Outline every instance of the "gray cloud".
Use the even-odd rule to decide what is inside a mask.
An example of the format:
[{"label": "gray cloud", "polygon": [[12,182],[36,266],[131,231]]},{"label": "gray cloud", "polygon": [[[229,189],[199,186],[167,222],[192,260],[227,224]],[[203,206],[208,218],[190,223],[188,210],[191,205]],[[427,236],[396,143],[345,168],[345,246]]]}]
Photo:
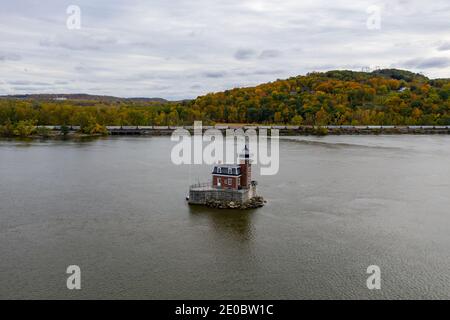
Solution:
[{"label": "gray cloud", "polygon": [[47,38],[39,40],[39,45],[43,47],[61,48],[71,50],[99,50],[108,46],[113,45],[117,43],[116,39],[110,37],[106,38],[97,38],[86,36],[75,35],[67,39],[51,39]]},{"label": "gray cloud", "polygon": [[29,81],[18,80],[16,81],[7,81],[8,84],[13,85],[28,85],[32,83]]},{"label": "gray cloud", "polygon": [[0,61],[8,61],[6,60],[13,61],[17,61],[21,60],[21,56],[17,54],[13,53],[1,53],[0,51]]},{"label": "gray cloud", "polygon": [[207,72],[203,73],[204,76],[208,78],[221,78],[225,77],[226,73],[222,71],[209,71],[211,72]]},{"label": "gray cloud", "polygon": [[450,50],[450,42],[446,42],[442,44],[436,49],[440,51],[445,51]]},{"label": "gray cloud", "polygon": [[257,70],[241,71],[237,71],[235,74],[239,76],[243,76],[247,77],[249,76],[270,75],[274,75],[283,73],[284,71],[280,69],[268,69],[270,70],[264,69],[260,69],[262,70]]},{"label": "gray cloud", "polygon": [[254,50],[250,49],[240,49],[236,51],[234,55],[234,58],[238,60],[248,60],[253,58],[256,56],[256,52]]},{"label": "gray cloud", "polygon": [[44,82],[36,82],[25,80],[18,80],[14,81],[8,81],[6,82],[10,85],[17,86],[30,86],[28,85],[37,86],[50,86],[51,84],[52,83]]},{"label": "gray cloud", "polygon": [[450,9],[447,0],[424,1],[376,0],[382,9],[380,30],[367,30],[367,8],[374,4],[373,0],[350,1],[346,0],[308,2],[295,0],[227,0],[166,1],[116,0],[76,0],[82,11],[81,30],[67,30],[67,3],[56,0],[42,1],[23,0],[19,1],[4,1],[0,15],[2,21],[0,59],[2,78],[17,84],[6,83],[0,87],[0,93],[25,93],[32,90],[44,93],[79,92],[125,96],[159,96],[169,99],[192,98],[203,93],[227,89],[233,86],[248,86],[306,73],[314,70],[345,69],[360,70],[365,67],[382,67],[401,66],[415,72],[424,71],[428,77],[450,77],[450,52],[448,20]]},{"label": "gray cloud", "polygon": [[70,83],[67,81],[60,80],[56,80],[55,79],[54,84],[59,85],[65,85]]},{"label": "gray cloud", "polygon": [[281,56],[281,52],[278,50],[262,50],[259,54],[256,50],[250,49],[238,49],[234,54],[234,58],[238,60],[249,60],[257,58],[262,59],[267,59],[276,58],[280,56]]},{"label": "gray cloud", "polygon": [[450,58],[444,57],[434,57],[430,58],[418,58],[409,60],[404,62],[403,65],[408,68],[425,69],[440,68],[444,68],[450,66]]},{"label": "gray cloud", "polygon": [[42,91],[42,87],[40,86],[13,86],[12,89],[18,91],[26,90],[26,92],[40,92]]},{"label": "gray cloud", "polygon": [[281,56],[281,52],[277,50],[263,50],[259,56],[260,59],[265,59],[276,58]]}]

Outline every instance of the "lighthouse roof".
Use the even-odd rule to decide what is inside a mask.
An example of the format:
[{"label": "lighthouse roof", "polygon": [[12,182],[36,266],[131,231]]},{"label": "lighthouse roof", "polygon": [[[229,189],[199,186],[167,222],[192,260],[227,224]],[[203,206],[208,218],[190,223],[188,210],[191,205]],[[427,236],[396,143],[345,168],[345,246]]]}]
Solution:
[{"label": "lighthouse roof", "polygon": [[241,174],[240,166],[235,164],[216,164],[215,166],[214,164],[213,174],[224,175],[236,176],[240,176]]},{"label": "lighthouse roof", "polygon": [[214,166],[219,167],[234,168],[238,168],[240,167],[239,164],[217,164]]}]

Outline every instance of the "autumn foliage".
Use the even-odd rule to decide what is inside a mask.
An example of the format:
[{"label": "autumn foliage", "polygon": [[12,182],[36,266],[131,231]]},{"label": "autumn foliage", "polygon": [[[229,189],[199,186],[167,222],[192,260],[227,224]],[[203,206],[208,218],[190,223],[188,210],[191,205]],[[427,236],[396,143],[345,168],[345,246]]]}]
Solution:
[{"label": "autumn foliage", "polygon": [[79,125],[86,128],[98,128],[97,124],[104,125],[173,125],[192,124],[194,120],[202,120],[205,124],[222,123],[241,123],[315,125],[450,125],[450,79],[431,80],[419,74],[393,69],[386,69],[372,72],[332,71],[321,73],[312,73],[247,88],[238,88],[217,93],[211,93],[189,101],[173,102],[141,102],[124,99],[116,101],[86,100],[76,100],[58,101],[48,100],[40,101],[25,99],[0,99],[0,125],[13,124],[22,121],[31,121],[39,125]]}]

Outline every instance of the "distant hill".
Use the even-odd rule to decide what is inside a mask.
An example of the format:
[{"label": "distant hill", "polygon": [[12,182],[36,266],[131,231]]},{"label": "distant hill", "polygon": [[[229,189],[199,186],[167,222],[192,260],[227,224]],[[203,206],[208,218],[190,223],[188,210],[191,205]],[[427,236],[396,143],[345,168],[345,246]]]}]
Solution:
[{"label": "distant hill", "polygon": [[417,81],[422,82],[426,82],[430,80],[427,77],[422,74],[417,73],[413,73],[409,71],[396,69],[380,69],[372,72],[370,73],[373,75],[377,75],[398,80],[404,80],[408,82]]},{"label": "distant hill", "polygon": [[238,88],[201,96],[191,102],[190,107],[199,114],[206,114],[212,121],[236,123],[261,123],[328,124],[450,124],[450,79],[430,79],[421,74],[399,69],[381,69],[370,72],[361,72],[346,70],[334,70],[326,72],[314,72],[304,75],[262,84],[254,87]]},{"label": "distant hill", "polygon": [[125,98],[110,96],[84,94],[80,93],[78,94],[34,94],[12,95],[8,95],[0,96],[0,98],[7,99],[20,99],[41,101],[62,100],[83,100],[107,102],[122,101],[147,102],[151,102],[166,103],[170,101],[162,98],[151,98],[141,97]]}]

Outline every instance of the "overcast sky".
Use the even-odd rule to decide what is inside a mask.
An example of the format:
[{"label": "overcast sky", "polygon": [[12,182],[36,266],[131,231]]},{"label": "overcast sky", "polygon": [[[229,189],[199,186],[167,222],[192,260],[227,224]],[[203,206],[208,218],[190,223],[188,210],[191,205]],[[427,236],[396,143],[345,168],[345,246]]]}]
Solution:
[{"label": "overcast sky", "polygon": [[[396,67],[423,73],[431,78],[450,77],[450,0],[351,1],[343,0],[326,1],[282,0],[102,0],[45,1],[0,0],[0,94],[45,93],[85,93],[135,97],[139,96],[175,99],[191,98],[210,92],[241,86],[248,86],[315,71],[338,69],[360,70],[369,67]],[[73,17],[66,9],[71,5],[77,5],[81,10],[81,29],[67,28],[67,19]],[[376,28],[377,8],[380,8],[380,28]]]}]

